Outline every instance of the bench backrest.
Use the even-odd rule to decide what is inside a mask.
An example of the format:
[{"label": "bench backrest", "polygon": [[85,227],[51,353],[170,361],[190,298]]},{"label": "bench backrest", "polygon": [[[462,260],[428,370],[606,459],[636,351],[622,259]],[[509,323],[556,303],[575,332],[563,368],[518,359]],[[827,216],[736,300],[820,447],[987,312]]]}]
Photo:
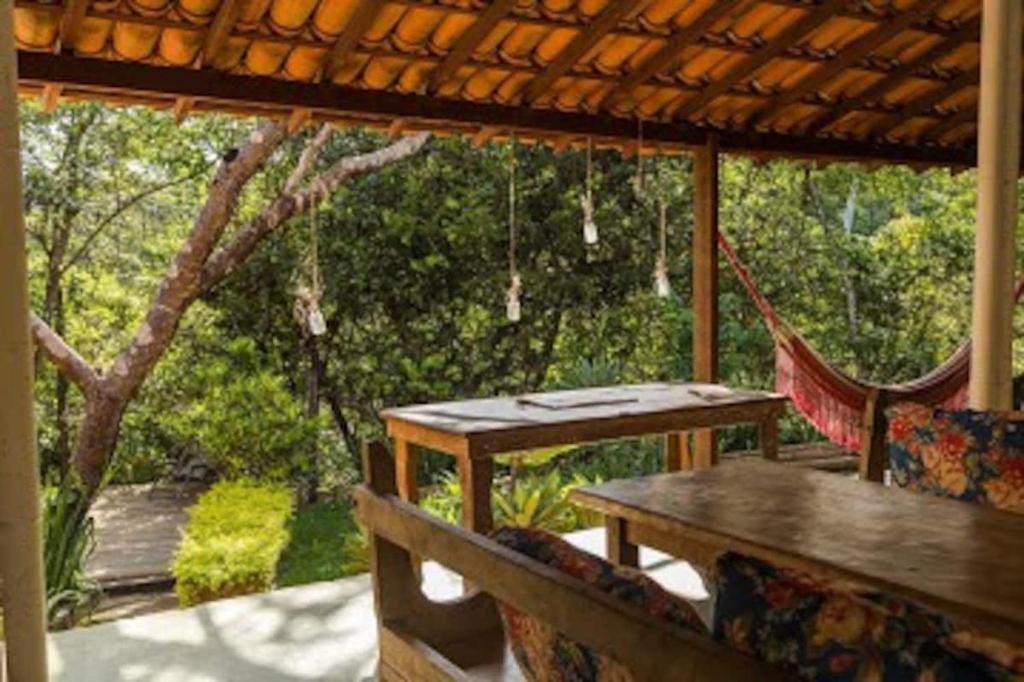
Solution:
[{"label": "bench backrest", "polygon": [[[670,670],[672,680],[786,679],[781,673],[750,657],[727,648],[706,637],[666,623],[591,586],[500,545],[490,539],[443,522],[397,498],[393,462],[385,447],[374,443],[364,453],[367,483],[356,490],[358,517],[370,535],[375,596],[380,624],[383,668],[407,671],[424,679],[473,679],[454,652],[473,650],[473,639],[492,641],[502,631],[495,598],[543,620],[563,634],[609,656],[631,669],[638,680],[662,680]],[[464,577],[481,591],[459,601],[441,604],[428,600],[420,590],[415,568],[417,558],[432,559]]]}]

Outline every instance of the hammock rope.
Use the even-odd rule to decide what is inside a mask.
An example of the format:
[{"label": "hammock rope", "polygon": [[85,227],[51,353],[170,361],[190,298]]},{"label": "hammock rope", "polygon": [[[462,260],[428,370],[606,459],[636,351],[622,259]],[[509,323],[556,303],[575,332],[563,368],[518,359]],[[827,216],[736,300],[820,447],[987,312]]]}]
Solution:
[{"label": "hammock rope", "polygon": [[[719,233],[718,240],[723,254],[765,321],[774,340],[776,359],[776,391],[789,397],[798,411],[823,435],[838,446],[854,451],[860,451],[865,413],[872,392],[883,392],[895,399],[951,409],[962,408],[966,403],[971,352],[970,341],[965,342],[941,365],[922,377],[902,384],[877,384],[861,381],[833,366],[818,353],[805,338],[783,319],[760,290],[744,264],[723,234]],[[1016,287],[1015,301],[1019,302],[1024,294],[1024,279]]]}]

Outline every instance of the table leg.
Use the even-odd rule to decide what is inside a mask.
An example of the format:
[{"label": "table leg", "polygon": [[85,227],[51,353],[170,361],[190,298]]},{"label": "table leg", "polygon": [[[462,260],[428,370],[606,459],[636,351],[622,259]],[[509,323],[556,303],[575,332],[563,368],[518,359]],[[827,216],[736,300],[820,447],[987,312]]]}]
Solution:
[{"label": "table leg", "polygon": [[717,435],[713,429],[707,428],[694,431],[694,444],[693,469],[707,469],[717,465],[719,458]]},{"label": "table leg", "polygon": [[609,516],[606,519],[606,548],[608,561],[616,565],[639,569],[639,547],[627,541],[626,536],[626,521],[620,518]]},{"label": "table leg", "polygon": [[416,504],[419,500],[418,475],[420,456],[420,451],[419,447],[407,441],[400,439],[394,439],[395,449],[396,479],[400,499]]},{"label": "table leg", "polygon": [[489,534],[493,528],[493,518],[491,502],[491,497],[493,477],[493,461],[489,458],[475,459],[471,457],[460,457],[458,462],[463,504],[462,515],[463,525],[466,529],[483,534]]},{"label": "table leg", "polygon": [[691,470],[693,467],[693,459],[689,441],[689,434],[686,432],[676,432],[665,435],[665,471],[671,472]]},{"label": "table leg", "polygon": [[774,416],[762,421],[759,425],[759,434],[760,448],[764,459],[774,461],[779,460],[779,437],[778,418]]}]

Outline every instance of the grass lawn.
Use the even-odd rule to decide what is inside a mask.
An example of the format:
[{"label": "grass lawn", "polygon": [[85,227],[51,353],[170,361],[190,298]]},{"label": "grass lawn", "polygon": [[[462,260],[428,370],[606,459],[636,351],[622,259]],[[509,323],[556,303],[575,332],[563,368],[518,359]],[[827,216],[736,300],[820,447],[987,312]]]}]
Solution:
[{"label": "grass lawn", "polygon": [[313,504],[297,511],[289,527],[291,538],[280,559],[277,570],[277,586],[286,587],[338,579],[346,576],[346,537],[357,532],[348,501],[337,501]]}]

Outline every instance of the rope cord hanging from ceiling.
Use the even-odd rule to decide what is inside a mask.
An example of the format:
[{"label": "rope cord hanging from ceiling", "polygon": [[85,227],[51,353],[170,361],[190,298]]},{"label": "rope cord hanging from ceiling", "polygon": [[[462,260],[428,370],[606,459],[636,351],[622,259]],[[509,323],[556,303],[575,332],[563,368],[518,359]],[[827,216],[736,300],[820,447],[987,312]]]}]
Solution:
[{"label": "rope cord hanging from ceiling", "polygon": [[516,255],[518,236],[516,206],[517,192],[516,175],[517,171],[516,148],[516,139],[513,133],[510,144],[509,183],[509,237],[508,252],[509,274],[509,287],[506,293],[506,314],[509,321],[514,322],[519,322],[521,318],[521,303],[522,281],[517,265]]},{"label": "rope cord hanging from ceiling", "polygon": [[300,284],[296,292],[296,299],[294,313],[297,321],[306,333],[314,337],[323,336],[326,332],[326,322],[320,307],[320,303],[323,295],[323,284],[319,264],[319,235],[318,202],[314,199],[310,202],[309,217],[309,251],[306,264],[308,275],[307,283]]}]

